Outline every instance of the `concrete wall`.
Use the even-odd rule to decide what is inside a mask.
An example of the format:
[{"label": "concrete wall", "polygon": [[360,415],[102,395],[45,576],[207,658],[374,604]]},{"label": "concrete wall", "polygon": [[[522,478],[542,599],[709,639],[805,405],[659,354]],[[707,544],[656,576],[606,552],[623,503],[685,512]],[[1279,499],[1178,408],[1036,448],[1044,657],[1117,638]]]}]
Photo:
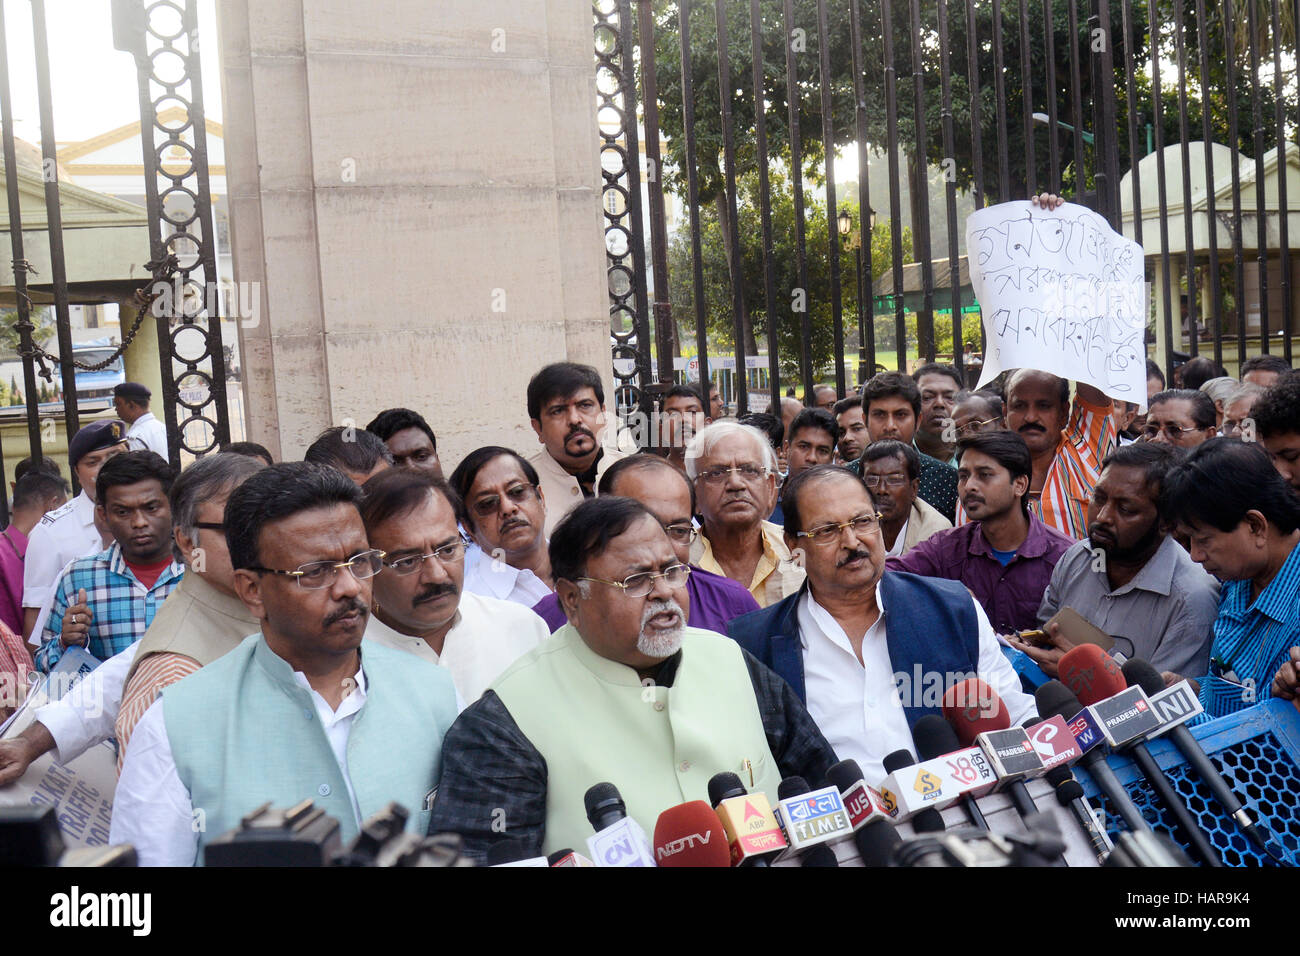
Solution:
[{"label": "concrete wall", "polygon": [[566,359],[592,364],[610,376],[590,4],[574,0],[266,0],[224,0],[218,7],[235,281],[259,283],[260,320],[240,328],[248,434],[287,459],[298,458],[317,431],[349,419],[361,426],[385,406],[404,405],[422,411],[434,427],[447,469],[476,446],[502,442],[528,454],[536,444],[525,410],[525,382],[542,363]]}]

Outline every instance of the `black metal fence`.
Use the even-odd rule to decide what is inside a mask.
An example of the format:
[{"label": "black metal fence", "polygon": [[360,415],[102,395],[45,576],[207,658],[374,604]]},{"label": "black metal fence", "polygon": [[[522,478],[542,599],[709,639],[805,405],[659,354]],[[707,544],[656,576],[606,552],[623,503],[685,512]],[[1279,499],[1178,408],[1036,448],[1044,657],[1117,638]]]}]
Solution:
[{"label": "black metal fence", "polygon": [[[14,280],[14,294],[31,457],[39,461],[54,431],[41,428],[37,375],[51,382],[56,371],[60,378],[64,422],[69,439],[79,427],[82,410],[75,371],[104,367],[116,359],[134,338],[147,309],[156,317],[163,387],[158,417],[166,423],[173,466],[180,464],[182,453],[198,457],[230,439],[220,321],[209,305],[217,302],[217,277],[195,0],[113,0],[113,46],[134,56],[138,81],[149,244],[139,249],[139,261],[154,279],[143,284],[136,314],[122,313],[122,343],[112,357],[93,366],[74,360],[66,266],[44,0],[31,0],[50,262],[49,291],[54,303],[58,355],[47,352],[32,341],[31,265],[25,255],[10,88],[9,50],[2,8],[0,12],[0,110]],[[187,161],[164,170],[162,156],[178,149]],[[164,119],[162,113],[178,108],[181,119]]]},{"label": "black metal fence", "polygon": [[[1208,354],[1217,364],[1275,351],[1291,362],[1294,326],[1287,184],[1300,108],[1296,37],[1300,0],[885,0],[594,0],[612,324],[621,404],[649,411],[653,393],[681,376],[672,366],[690,326],[700,370],[725,342],[741,370],[763,339],[772,404],[794,380],[808,397],[823,374],[844,394],[854,367],[844,343],[856,344],[858,380],[877,368],[876,312],[892,317],[893,361],[946,359],[964,370],[962,313],[971,301],[959,248],[966,210],[1049,191],[1090,207],[1145,247],[1161,365],[1173,369],[1178,339],[1190,355]],[[856,195],[842,196],[828,154],[857,153]],[[686,212],[676,235],[667,226],[666,207],[676,201]],[[872,171],[884,163],[884,195],[872,196]],[[885,268],[872,268],[873,238],[881,244]],[[913,225],[909,244],[900,226],[905,207]],[[747,410],[749,388],[738,387],[737,411]],[[674,242],[682,252],[675,275],[669,271]],[[1170,236],[1170,218],[1181,219],[1181,235]],[[931,240],[939,222],[947,240]]]}]

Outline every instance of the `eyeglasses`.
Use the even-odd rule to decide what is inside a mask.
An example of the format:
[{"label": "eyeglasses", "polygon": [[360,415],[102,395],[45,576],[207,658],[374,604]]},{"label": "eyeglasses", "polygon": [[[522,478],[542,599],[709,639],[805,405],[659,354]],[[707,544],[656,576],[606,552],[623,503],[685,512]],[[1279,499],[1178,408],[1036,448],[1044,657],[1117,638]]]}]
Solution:
[{"label": "eyeglasses", "polygon": [[1184,435],[1199,430],[1195,428],[1185,428],[1172,423],[1162,426],[1148,423],[1142,430],[1143,436],[1148,440],[1153,440],[1163,431],[1170,440],[1176,442]]},{"label": "eyeglasses", "polygon": [[270,573],[294,578],[301,588],[312,590],[323,589],[332,585],[341,569],[346,569],[358,580],[368,579],[377,574],[383,565],[384,551],[373,549],[356,554],[344,562],[323,561],[307,563],[291,571],[255,566],[247,569],[259,573]]},{"label": "eyeglasses", "polygon": [[829,524],[808,530],[797,532],[795,537],[806,537],[819,545],[827,545],[839,540],[843,530],[849,528],[860,537],[871,534],[878,530],[881,514],[877,513],[860,515],[846,522]]},{"label": "eyeglasses", "polygon": [[979,421],[972,421],[956,428],[956,433],[959,437],[963,437],[977,433],[985,426],[995,423],[998,419],[995,417],[987,420]]},{"label": "eyeglasses", "polygon": [[730,467],[715,467],[698,473],[696,479],[711,485],[716,485],[725,481],[727,477],[734,473],[747,483],[756,483],[764,480],[772,474],[768,468],[749,464]]},{"label": "eyeglasses", "polygon": [[678,543],[687,544],[693,543],[698,535],[698,530],[694,527],[690,525],[672,525],[663,527],[670,539]]},{"label": "eyeglasses", "polygon": [[883,476],[875,475],[867,475],[862,479],[869,489],[876,490],[882,486],[888,489],[897,490],[902,488],[909,484],[911,479],[906,476],[894,475]]},{"label": "eyeglasses", "polygon": [[405,556],[391,561],[383,561],[385,565],[395,573],[399,575],[410,575],[420,570],[427,559],[435,559],[444,566],[463,560],[467,543],[462,538],[457,540],[426,554]]},{"label": "eyeglasses", "polygon": [[[475,513],[481,517],[489,517],[499,510],[501,496],[493,494],[477,499],[472,506]],[[505,496],[510,502],[516,505],[522,504],[536,490],[536,486],[530,484],[522,483],[506,489]]]},{"label": "eyeglasses", "polygon": [[646,596],[652,591],[656,580],[662,578],[669,587],[675,589],[684,586],[692,568],[682,564],[675,564],[660,572],[642,572],[631,575],[619,582],[590,577],[580,577],[577,581],[593,581],[622,589],[625,596],[633,598]]}]

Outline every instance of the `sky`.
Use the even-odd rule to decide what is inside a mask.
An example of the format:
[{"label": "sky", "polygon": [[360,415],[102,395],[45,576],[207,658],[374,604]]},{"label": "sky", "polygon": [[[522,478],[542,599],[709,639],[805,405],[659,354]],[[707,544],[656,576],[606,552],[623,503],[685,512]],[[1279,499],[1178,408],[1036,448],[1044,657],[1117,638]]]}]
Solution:
[{"label": "sky", "polygon": [[[45,0],[55,135],[59,143],[86,139],[139,119],[138,92],[134,58],[113,48],[110,0]],[[15,136],[39,146],[40,128],[32,28],[31,0],[3,0]],[[214,0],[197,0],[206,117],[219,121],[222,117],[219,62]]]}]

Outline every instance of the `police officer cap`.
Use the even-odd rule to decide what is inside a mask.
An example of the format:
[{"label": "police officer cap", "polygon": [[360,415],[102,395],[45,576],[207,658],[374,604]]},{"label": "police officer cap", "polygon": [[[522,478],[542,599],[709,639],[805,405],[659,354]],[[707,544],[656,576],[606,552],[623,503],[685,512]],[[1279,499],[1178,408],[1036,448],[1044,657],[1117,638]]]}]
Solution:
[{"label": "police officer cap", "polygon": [[75,469],[81,458],[88,454],[120,443],[125,440],[127,428],[123,421],[106,419],[92,422],[79,430],[69,444],[68,454],[71,467]]},{"label": "police officer cap", "polygon": [[124,382],[114,386],[113,395],[135,402],[147,403],[152,395],[150,391],[144,384],[133,382]]}]

